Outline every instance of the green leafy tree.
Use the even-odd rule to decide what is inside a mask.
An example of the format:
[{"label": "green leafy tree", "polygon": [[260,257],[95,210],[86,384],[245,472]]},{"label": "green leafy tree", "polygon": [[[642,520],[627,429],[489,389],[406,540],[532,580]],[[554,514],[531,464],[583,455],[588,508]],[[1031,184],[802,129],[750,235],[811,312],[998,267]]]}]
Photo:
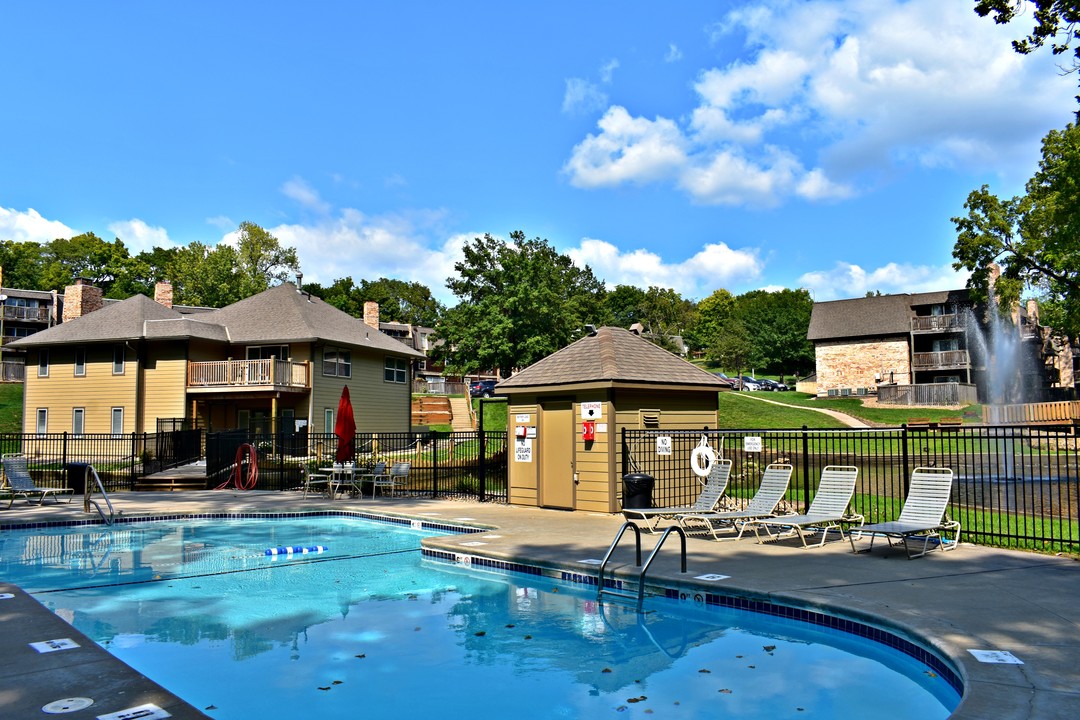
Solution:
[{"label": "green leafy tree", "polygon": [[754,347],[750,334],[744,322],[735,314],[725,322],[724,331],[713,339],[713,343],[708,348],[707,352],[718,361],[725,370],[734,372],[735,376],[741,376],[750,365]]},{"label": "green leafy tree", "polygon": [[762,290],[752,291],[739,296],[736,301],[737,314],[745,325],[753,346],[749,359],[754,368],[780,374],[782,378],[787,374],[796,375],[813,365],[814,358],[813,345],[806,339],[813,303],[808,291],[804,289],[795,290],[785,289],[773,292]]},{"label": "green leafy tree", "polygon": [[1074,0],[976,0],[975,12],[982,17],[991,16],[997,24],[1008,24],[1033,5],[1034,9],[1032,16],[1035,22],[1033,29],[1027,36],[1011,42],[1016,53],[1028,54],[1050,42],[1053,55],[1062,55],[1073,49],[1071,67],[1065,72],[1073,72],[1080,68],[1080,4]]},{"label": "green leafy tree", "polygon": [[299,269],[299,262],[295,248],[283,248],[277,238],[256,224],[245,221],[240,224],[237,245],[235,252],[237,274],[241,284],[238,290],[241,297],[248,297],[259,293],[294,276]]},{"label": "green leafy tree", "polygon": [[605,313],[601,322],[607,325],[626,328],[641,320],[646,299],[646,292],[639,287],[628,285],[617,285],[614,289],[604,294],[603,305]]},{"label": "green leafy tree", "polygon": [[428,287],[420,283],[382,277],[374,281],[362,281],[358,292],[364,301],[373,301],[379,304],[381,314],[386,320],[430,327],[435,327],[445,309],[434,297]]},{"label": "green leafy tree", "polygon": [[354,317],[363,318],[363,301],[360,289],[355,285],[351,276],[334,280],[331,285],[323,287],[316,283],[303,283],[303,289],[319,297],[332,306]]},{"label": "green leafy tree", "polygon": [[528,366],[579,338],[585,324],[601,315],[600,302],[604,289],[588,267],[578,269],[570,258],[557,252],[547,241],[539,238],[527,240],[523,232],[514,231],[508,244],[487,234],[465,245],[463,260],[455,263],[456,277],[447,278],[447,286],[460,302],[448,310],[436,330],[438,338],[445,340],[439,355],[451,373],[471,373],[497,367],[504,378],[514,369]]},{"label": "green leafy tree", "polygon": [[673,352],[682,352],[682,348],[675,345],[673,336],[681,336],[684,330],[694,324],[696,319],[696,308],[693,302],[685,299],[673,289],[650,286],[645,295],[641,309],[641,323],[652,342]]},{"label": "green leafy tree", "polygon": [[992,263],[1000,267],[1002,276],[993,284],[996,304],[1004,311],[1020,301],[1022,295],[1030,290],[1039,295],[1046,310],[1042,317],[1052,317],[1060,323],[1056,328],[1075,338],[1080,331],[1080,182],[1080,129],[1071,124],[1062,131],[1051,131],[1044,139],[1039,169],[1027,183],[1025,195],[1002,200],[991,193],[986,185],[969,194],[964,206],[968,216],[951,218],[959,233],[953,250],[954,268],[970,270],[968,287],[975,301],[987,301],[987,286]]},{"label": "green leafy tree", "polygon": [[111,242],[106,242],[91,232],[78,235],[68,239],[56,239],[48,243],[44,248],[40,281],[45,288],[62,288],[73,283],[75,278],[86,278],[101,288],[106,297],[115,297],[112,291],[115,280],[126,274],[131,260],[128,250],[119,238]]},{"label": "green leafy tree", "polygon": [[686,338],[691,347],[703,350],[710,361],[722,363],[718,350],[723,335],[727,332],[726,328],[735,313],[735,299],[729,291],[721,288],[702,300],[697,305],[697,321],[686,334]]},{"label": "green leafy tree", "polygon": [[36,290],[48,290],[42,283],[41,272],[43,265],[44,248],[40,243],[28,241],[20,242],[6,240],[0,242],[0,266],[3,270],[2,284],[7,287]]}]

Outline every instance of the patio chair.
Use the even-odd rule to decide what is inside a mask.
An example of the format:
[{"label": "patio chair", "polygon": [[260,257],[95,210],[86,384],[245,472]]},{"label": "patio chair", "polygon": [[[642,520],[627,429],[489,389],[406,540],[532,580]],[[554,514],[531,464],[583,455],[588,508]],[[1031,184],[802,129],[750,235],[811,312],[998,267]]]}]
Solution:
[{"label": "patio chair", "polygon": [[[943,551],[956,548],[959,543],[961,524],[948,518],[947,509],[952,490],[953,472],[947,468],[918,467],[913,471],[907,497],[897,520],[864,525],[860,529],[860,535],[869,534],[871,538],[870,547],[863,550],[856,550],[854,543],[854,534],[849,533],[853,551],[857,553],[871,552],[874,538],[879,535],[886,537],[891,548],[895,539],[902,540],[908,559],[919,558],[934,548],[930,546],[931,540],[935,540],[938,547]],[[922,548],[914,555],[908,540],[922,540]],[[952,538],[943,537],[942,533],[953,532]]]},{"label": "patio chair", "polygon": [[408,477],[411,466],[411,462],[395,462],[391,467],[389,471],[380,476],[375,479],[373,489],[373,500],[375,489],[389,490],[391,495],[394,496],[398,489],[403,489]]},{"label": "patio chair", "polygon": [[43,503],[45,498],[51,495],[56,503],[60,503],[59,497],[67,495],[67,502],[71,502],[74,492],[74,488],[59,488],[36,486],[29,473],[26,457],[20,454],[5,454],[0,458],[6,479],[12,493],[12,497],[21,495],[26,498],[28,504],[31,504],[31,496],[38,496],[38,506]]},{"label": "patio chair", "polygon": [[732,467],[732,461],[728,459],[717,459],[713,464],[703,488],[693,505],[687,506],[652,508],[623,508],[622,513],[627,520],[641,520],[646,530],[651,533],[657,532],[657,526],[661,520],[674,518],[679,515],[713,512],[724,498]]},{"label": "patio chair", "polygon": [[341,494],[349,493],[353,498],[362,495],[360,478],[363,476],[357,474],[355,465],[351,462],[347,462],[340,465],[335,465],[331,477],[331,487],[332,497]]},{"label": "patio chair", "polygon": [[306,498],[309,492],[317,492],[321,495],[330,495],[330,475],[323,473],[315,473],[305,468],[302,471],[302,478],[303,482],[302,487],[303,493],[303,497]]},{"label": "patio chair", "polygon": [[380,483],[384,483],[387,475],[387,462],[381,461],[375,463],[372,467],[360,475],[360,480],[361,484],[367,483],[371,483],[372,489],[372,499],[374,499],[376,489]]},{"label": "patio chair", "polygon": [[[817,546],[823,546],[831,529],[838,529],[842,540],[845,536],[842,523],[863,525],[865,518],[857,514],[849,514],[848,509],[853,496],[859,468],[852,466],[826,466],[822,471],[818,488],[806,513],[802,514],[752,520],[747,523],[754,531],[759,542],[775,540],[797,534],[804,548],[809,547],[806,540],[806,530],[812,529],[820,533],[821,539]],[[766,532],[766,538],[762,539],[760,531]]]},{"label": "patio chair", "polygon": [[[766,467],[759,487],[744,509],[718,512],[683,514],[676,516],[676,520],[688,534],[707,533],[715,540],[741,539],[746,528],[747,521],[775,516],[776,509],[787,492],[793,470],[792,465],[784,463],[773,463]],[[739,534],[734,538],[720,538],[718,532],[733,532],[737,529]]]}]

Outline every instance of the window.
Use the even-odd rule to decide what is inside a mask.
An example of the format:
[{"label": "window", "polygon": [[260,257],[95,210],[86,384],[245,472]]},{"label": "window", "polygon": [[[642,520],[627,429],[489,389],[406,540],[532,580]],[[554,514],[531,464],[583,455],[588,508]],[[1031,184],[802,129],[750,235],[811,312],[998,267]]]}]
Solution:
[{"label": "window", "polygon": [[121,407],[114,407],[111,411],[111,428],[110,432],[115,435],[123,434],[124,430],[124,409]]},{"label": "window", "polygon": [[384,380],[387,382],[406,383],[408,378],[408,361],[400,358],[387,357],[385,362],[384,373]]},{"label": "window", "polygon": [[351,351],[338,349],[326,348],[323,352],[323,374],[326,376],[331,376],[347,378],[351,378]]},{"label": "window", "polygon": [[250,346],[246,348],[247,360],[265,360],[275,358],[281,360],[287,360],[290,356],[289,345],[272,345],[268,346]]},{"label": "window", "polygon": [[125,347],[122,345],[114,346],[113,361],[113,369],[112,371],[114,375],[122,375],[125,371]]},{"label": "window", "polygon": [[324,410],[324,433],[333,433],[335,425],[334,416],[334,410],[329,408]]},{"label": "window", "polygon": [[49,377],[49,352],[46,348],[39,351],[38,360],[38,377]]},{"label": "window", "polygon": [[86,372],[86,352],[85,348],[75,348],[74,371],[74,375],[77,377],[85,376]]},{"label": "window", "polygon": [[74,408],[72,412],[72,435],[82,435],[84,432],[85,408]]},{"label": "window", "polygon": [[48,420],[48,410],[45,408],[38,408],[36,412],[36,433],[40,434],[44,434],[47,432]]}]

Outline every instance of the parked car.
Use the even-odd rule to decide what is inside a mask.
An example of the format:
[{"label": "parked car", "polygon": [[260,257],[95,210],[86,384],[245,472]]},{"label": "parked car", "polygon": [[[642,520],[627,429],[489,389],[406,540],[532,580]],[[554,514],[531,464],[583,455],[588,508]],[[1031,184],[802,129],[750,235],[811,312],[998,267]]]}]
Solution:
[{"label": "parked car", "polygon": [[714,376],[728,387],[732,389],[737,389],[738,385],[738,381],[736,379],[728,377],[725,373],[719,372],[715,372]]},{"label": "parked car", "polygon": [[495,387],[497,380],[480,380],[472,382],[469,386],[469,391],[470,397],[476,398],[477,397],[489,398],[493,396]]},{"label": "parked car", "polygon": [[789,389],[787,385],[783,383],[769,379],[759,379],[758,383],[763,386],[762,389],[773,391],[785,391]]},{"label": "parked car", "polygon": [[744,391],[759,391],[765,389],[757,379],[747,376],[740,376],[740,389]]}]

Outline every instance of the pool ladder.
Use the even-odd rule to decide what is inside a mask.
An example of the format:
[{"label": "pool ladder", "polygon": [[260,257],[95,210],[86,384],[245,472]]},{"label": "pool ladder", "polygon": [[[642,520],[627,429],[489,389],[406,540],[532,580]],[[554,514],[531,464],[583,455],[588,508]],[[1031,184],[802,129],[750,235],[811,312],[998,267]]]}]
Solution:
[{"label": "pool ladder", "polygon": [[[86,464],[85,469],[86,474],[85,479],[84,512],[90,513],[92,505],[106,524],[110,526],[114,523],[114,509],[98,475],[95,468],[90,464]],[[107,515],[97,500],[93,498],[94,489],[95,485],[109,511]],[[93,477],[93,486],[90,482],[91,473]]]},{"label": "pool ladder", "polygon": [[636,597],[636,610],[639,614],[643,612],[646,573],[666,540],[673,531],[677,532],[681,540],[681,573],[685,574],[687,570],[686,549],[686,534],[680,526],[671,526],[665,529],[643,566],[642,561],[640,528],[632,522],[627,521],[623,523],[600,565],[597,580],[598,591],[596,600],[602,603],[605,596],[631,600],[635,599],[634,595],[605,587],[604,578],[606,567],[616,548],[622,539],[627,529],[634,530],[636,546],[635,567],[641,567],[638,579],[638,585]]}]

